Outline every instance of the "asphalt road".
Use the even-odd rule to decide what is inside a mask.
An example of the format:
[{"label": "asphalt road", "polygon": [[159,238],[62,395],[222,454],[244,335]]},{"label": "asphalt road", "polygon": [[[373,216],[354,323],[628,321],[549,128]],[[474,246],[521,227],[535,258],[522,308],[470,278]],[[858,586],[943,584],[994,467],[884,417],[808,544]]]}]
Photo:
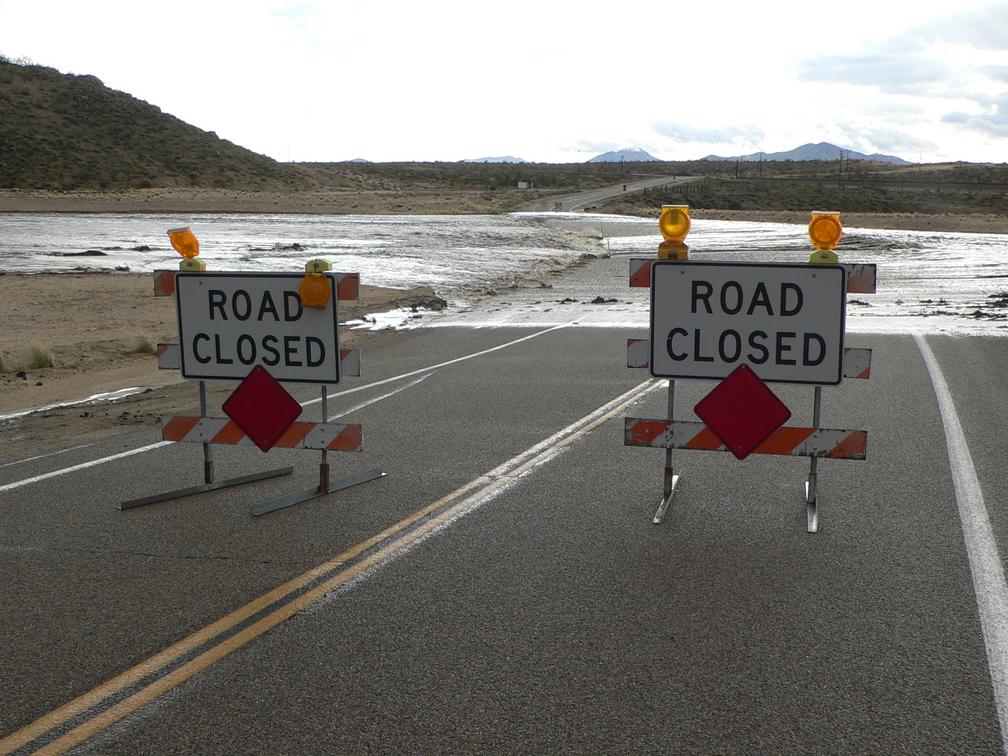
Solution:
[{"label": "asphalt road", "polygon": [[598,203],[627,193],[631,193],[657,186],[691,183],[702,178],[697,176],[667,176],[636,181],[632,181],[603,188],[569,195],[551,196],[529,204],[526,210],[535,211],[567,211],[580,210]]},{"label": "asphalt road", "polygon": [[[555,327],[548,329],[439,328],[416,331],[364,354],[364,376],[337,387],[329,410],[364,424],[365,452],[332,456],[335,477],[377,465],[387,477],[263,517],[249,517],[249,506],[315,483],[317,453],[217,448],[220,478],[295,463],[296,475],[123,512],[118,501],[200,482],[200,446],[175,444],[65,472],[59,471],[157,443],[156,429],[127,429],[107,443],[32,461],[0,460],[0,569],[7,578],[0,602],[4,658],[0,734],[30,731],[0,742],[0,751],[74,747],[97,753],[390,751],[931,752],[984,753],[1003,750],[988,659],[1006,652],[980,619],[943,421],[931,376],[914,337],[853,335],[847,345],[874,349],[872,378],[824,390],[823,426],[869,430],[868,461],[824,460],[820,465],[820,533],[806,534],[802,487],[809,462],[801,458],[753,457],[741,463],[725,453],[676,452],[681,484],[665,525],[650,523],[660,495],[663,453],[622,446],[623,415],[663,417],[665,391],[625,365],[625,337],[646,335],[638,329]],[[965,437],[997,544],[1008,544],[1004,442],[1008,413],[1001,393],[1008,339],[928,337]],[[801,423],[811,419],[811,388],[774,386]],[[685,419],[712,383],[679,382],[678,415]],[[1004,547],[982,569],[1000,571]]]}]

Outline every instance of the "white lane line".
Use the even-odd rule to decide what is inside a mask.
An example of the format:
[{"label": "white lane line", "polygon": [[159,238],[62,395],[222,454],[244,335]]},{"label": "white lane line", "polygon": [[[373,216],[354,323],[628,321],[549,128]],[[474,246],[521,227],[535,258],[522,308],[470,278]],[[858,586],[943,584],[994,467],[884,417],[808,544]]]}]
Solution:
[{"label": "white lane line", "polygon": [[923,336],[918,334],[915,339],[930,374],[942,417],[960,519],[975,591],[1003,744],[1008,744],[1008,587],[976,471],[952,397],[937,360]]},{"label": "white lane line", "polygon": [[167,441],[157,443],[87,462],[53,471],[3,485],[0,485],[0,493],[52,478],[78,471],[159,448],[174,443]]},{"label": "white lane line", "polygon": [[340,418],[395,395],[422,382],[431,376],[434,373],[428,373],[420,377],[391,391],[357,404],[338,413],[329,416],[326,421],[331,421]]},{"label": "white lane line", "polygon": [[38,455],[11,462],[0,464],[0,468],[11,466],[50,457],[59,455],[94,445],[93,443],[88,443],[40,455]]},{"label": "white lane line", "polygon": [[[565,323],[486,349],[423,368],[333,394],[328,395],[329,400],[425,373],[504,349],[554,331],[568,327],[570,323]],[[43,474],[6,484],[0,486],[0,493],[77,471],[166,446],[174,442],[160,442],[125,452]],[[320,397],[300,403],[303,407],[322,401]]]},{"label": "white lane line", "polygon": [[[358,387],[331,394],[326,398],[331,399],[351,394],[371,388],[436,370],[495,352],[557,330],[572,326],[577,321],[571,321],[562,324],[556,325],[534,333],[496,346],[446,361],[432,365]],[[321,397],[301,402],[302,406],[307,406],[321,401]]]}]

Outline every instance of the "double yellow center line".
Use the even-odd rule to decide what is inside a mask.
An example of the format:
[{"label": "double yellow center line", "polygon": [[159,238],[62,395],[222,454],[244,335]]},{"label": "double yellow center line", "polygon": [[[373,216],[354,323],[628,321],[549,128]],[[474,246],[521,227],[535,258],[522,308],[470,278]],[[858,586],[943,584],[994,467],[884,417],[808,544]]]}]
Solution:
[{"label": "double yellow center line", "polygon": [[[15,732],[0,740],[0,754],[8,754],[23,748],[78,719],[84,719],[64,733],[40,743],[36,753],[61,753],[74,747],[151,702],[320,599],[408,550],[412,546],[472,511],[517,480],[663,384],[649,379],[518,455],[312,569],[283,584]],[[242,624],[273,607],[271,611],[242,628]]]}]

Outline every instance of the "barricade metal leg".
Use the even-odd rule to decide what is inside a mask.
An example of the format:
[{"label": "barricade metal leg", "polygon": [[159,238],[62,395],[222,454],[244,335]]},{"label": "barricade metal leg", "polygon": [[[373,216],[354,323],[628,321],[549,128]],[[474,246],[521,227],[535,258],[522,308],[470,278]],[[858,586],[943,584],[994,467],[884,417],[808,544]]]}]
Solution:
[{"label": "barricade metal leg", "polygon": [[[327,456],[327,449],[322,449],[318,487],[291,494],[269,502],[262,503],[251,508],[250,512],[252,516],[258,516],[294,505],[385,476],[386,472],[376,469],[370,470],[339,480],[334,483],[330,482],[330,469]],[[328,391],[326,386],[322,384],[321,403],[322,423],[328,422]]]},{"label": "barricade metal leg", "polygon": [[[673,466],[673,449],[671,443],[666,449],[663,488],[663,497],[653,520],[653,524],[661,524],[670,506],[674,492],[680,476],[674,473]],[[673,378],[668,380],[668,403],[667,418],[670,423],[674,421],[674,400],[675,382]]]},{"label": "barricade metal leg", "polygon": [[[204,476],[206,485],[212,484],[214,479],[214,470],[211,445],[205,442],[202,445],[203,449],[204,463]],[[207,395],[206,382],[200,379],[199,383],[200,405],[200,417],[207,417]]]},{"label": "barricade metal leg", "polygon": [[[327,456],[328,450],[322,448],[321,455],[319,493],[323,495],[329,493],[329,468]],[[329,418],[328,411],[328,391],[324,384],[321,388],[321,403],[322,421],[327,423]]]},{"label": "barricade metal leg", "polygon": [[[291,474],[295,468],[291,466],[262,472],[225,480],[215,483],[214,466],[211,445],[203,442],[204,474],[204,484],[171,491],[121,502],[119,506],[120,511],[185,497],[201,493]],[[205,417],[207,413],[207,395],[206,382],[201,380],[199,384],[200,410],[201,417]]]},{"label": "barricade metal leg", "polygon": [[120,503],[119,509],[124,510],[197,494],[272,478],[293,473],[294,468],[290,466],[230,479],[218,482],[194,486],[173,491],[127,501]]},{"label": "barricade metal leg", "polygon": [[[807,532],[815,534],[818,530],[817,494],[817,465],[818,457],[813,455],[810,459],[810,470],[808,479],[805,484],[806,513],[807,517]],[[813,428],[818,430],[820,423],[822,386],[816,386],[814,391]]]}]

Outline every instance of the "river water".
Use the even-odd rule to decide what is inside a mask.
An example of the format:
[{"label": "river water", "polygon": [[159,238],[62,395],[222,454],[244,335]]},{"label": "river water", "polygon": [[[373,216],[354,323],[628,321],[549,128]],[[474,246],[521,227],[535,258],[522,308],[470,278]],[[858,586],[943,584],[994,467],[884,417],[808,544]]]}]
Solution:
[{"label": "river water", "polygon": [[[572,315],[592,291],[617,299],[601,318],[599,307],[582,308],[593,325],[647,325],[647,291],[627,289],[624,258],[653,255],[660,240],[655,219],[573,213],[520,213],[492,216],[404,216],[199,214],[176,217],[158,214],[6,214],[0,215],[0,271],[38,272],[89,269],[145,271],[177,267],[179,258],[167,243],[166,227],[190,224],[201,241],[201,256],[211,270],[302,270],[305,260],[324,256],[338,270],[359,272],[363,284],[403,288],[429,284],[453,303],[449,311],[418,321],[401,313],[378,321],[382,325],[549,324]],[[856,331],[909,332],[1008,335],[1008,235],[845,228],[839,251],[843,262],[875,263],[878,267],[878,293],[850,296],[847,328]],[[692,260],[804,262],[811,250],[803,226],[752,222],[695,220],[688,240]],[[579,268],[569,282],[555,271],[587,254],[612,257]],[[503,296],[474,303],[478,292],[488,287],[501,289]]]}]

